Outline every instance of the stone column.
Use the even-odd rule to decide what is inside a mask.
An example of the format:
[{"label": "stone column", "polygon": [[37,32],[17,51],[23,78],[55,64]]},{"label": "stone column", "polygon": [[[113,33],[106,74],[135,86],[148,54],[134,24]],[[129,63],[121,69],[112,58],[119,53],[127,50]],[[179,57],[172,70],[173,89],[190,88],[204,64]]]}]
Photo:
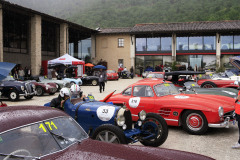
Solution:
[{"label": "stone column", "polygon": [[172,35],[172,62],[176,61],[176,35],[174,32]]},{"label": "stone column", "polygon": [[60,24],[60,56],[61,56],[69,52],[69,35],[68,28],[68,24],[64,23],[62,24]]},{"label": "stone column", "polygon": [[35,16],[31,17],[31,31],[30,36],[31,40],[30,45],[30,53],[29,51],[31,58],[31,65],[32,75],[39,75],[41,66],[42,59],[41,54],[41,20],[41,16],[37,15],[33,15]]},{"label": "stone column", "polygon": [[95,59],[96,55],[96,35],[92,35],[91,38],[91,56],[92,60]]},{"label": "stone column", "polygon": [[131,66],[129,67],[132,67],[133,65],[135,71],[135,37],[136,36],[132,35],[130,37],[130,54]]},{"label": "stone column", "polygon": [[3,22],[2,24],[3,20],[2,17],[3,19],[2,5],[1,3],[0,6],[0,62],[3,62]]},{"label": "stone column", "polygon": [[219,33],[216,33],[216,64],[217,70],[220,66],[221,68],[221,37]]}]

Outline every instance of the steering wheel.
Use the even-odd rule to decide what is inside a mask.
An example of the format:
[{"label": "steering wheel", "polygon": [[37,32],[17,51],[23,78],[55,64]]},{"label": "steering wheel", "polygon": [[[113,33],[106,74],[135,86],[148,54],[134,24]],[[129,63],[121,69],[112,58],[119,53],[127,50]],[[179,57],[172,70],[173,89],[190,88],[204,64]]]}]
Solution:
[{"label": "steering wheel", "polygon": [[20,152],[21,154],[21,152],[29,154],[26,156],[31,156],[31,154],[28,150],[24,149],[19,149],[17,150],[16,150],[10,153],[11,154],[7,156],[2,160],[6,160],[10,158],[12,156],[10,155],[15,155],[15,154]]}]

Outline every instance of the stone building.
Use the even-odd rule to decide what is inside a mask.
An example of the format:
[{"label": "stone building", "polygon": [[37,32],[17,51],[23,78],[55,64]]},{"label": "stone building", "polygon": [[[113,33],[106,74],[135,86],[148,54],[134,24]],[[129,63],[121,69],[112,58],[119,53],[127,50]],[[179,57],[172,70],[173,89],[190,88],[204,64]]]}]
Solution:
[{"label": "stone building", "polygon": [[92,56],[96,62],[102,59],[108,62],[108,67],[117,71],[120,62],[129,69],[132,65],[136,69],[136,73],[139,73],[138,68],[150,66],[154,68],[157,65],[165,65],[169,66],[174,60],[187,67],[192,65],[192,69],[195,65],[202,69],[218,68],[221,66],[228,67],[229,57],[240,55],[240,20],[233,20],[229,21],[216,21],[171,23],[143,24],[138,24],[133,27],[127,28],[114,28],[100,29],[100,32],[95,36],[96,46],[95,51],[97,52]]},{"label": "stone building", "polygon": [[[9,62],[19,64],[23,67],[31,67],[32,75],[38,75],[41,69],[42,61],[52,59],[61,56],[66,53],[69,53],[69,45],[75,46],[73,52],[78,52],[79,48],[78,45],[82,40],[92,37],[90,36],[94,34],[98,31],[93,30],[71,22],[61,19],[36,11],[2,0],[0,2],[0,61]],[[81,59],[83,57],[77,57]]]}]

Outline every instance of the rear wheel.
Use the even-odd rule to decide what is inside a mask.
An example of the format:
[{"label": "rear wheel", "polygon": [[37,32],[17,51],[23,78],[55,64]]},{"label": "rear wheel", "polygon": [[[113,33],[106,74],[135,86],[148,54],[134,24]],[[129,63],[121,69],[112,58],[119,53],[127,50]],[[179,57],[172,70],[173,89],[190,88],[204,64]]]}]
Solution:
[{"label": "rear wheel", "polygon": [[12,101],[17,101],[19,98],[19,93],[15,90],[11,90],[9,93],[9,94],[8,98]]},{"label": "rear wheel", "polygon": [[191,134],[198,135],[204,134],[207,131],[208,127],[208,123],[205,116],[201,111],[189,110],[185,112],[184,112],[182,116],[182,125],[184,130]]},{"label": "rear wheel", "polygon": [[205,82],[200,86],[203,88],[213,88],[217,87],[215,83],[211,82]]},{"label": "rear wheel", "polygon": [[74,82],[70,82],[70,86],[71,86],[76,83]]},{"label": "rear wheel", "polygon": [[92,80],[92,85],[95,86],[97,85],[97,80]]},{"label": "rear wheel", "polygon": [[142,129],[147,134],[143,134],[142,136],[146,136],[150,134],[154,136],[140,141],[143,145],[148,146],[157,147],[163,144],[166,140],[168,136],[168,127],[166,122],[163,117],[154,113],[149,113],[148,112],[147,117],[143,122]]},{"label": "rear wheel", "polygon": [[106,142],[110,143],[123,144],[127,144],[127,141],[125,136],[122,130],[116,126],[111,125],[107,124],[103,125],[97,128],[94,132],[92,138],[93,139]]}]

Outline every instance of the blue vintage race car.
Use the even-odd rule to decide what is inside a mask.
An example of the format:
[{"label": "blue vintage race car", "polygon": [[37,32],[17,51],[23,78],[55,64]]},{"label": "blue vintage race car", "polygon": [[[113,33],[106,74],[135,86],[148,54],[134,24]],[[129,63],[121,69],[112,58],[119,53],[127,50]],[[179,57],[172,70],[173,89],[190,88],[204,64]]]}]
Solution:
[{"label": "blue vintage race car", "polygon": [[[76,120],[83,128],[89,135],[93,139],[94,139],[111,143],[119,143],[123,144],[134,143],[140,141],[143,145],[157,147],[164,143],[167,138],[168,134],[168,129],[167,125],[165,121],[161,116],[154,113],[148,113],[147,115],[145,111],[141,111],[138,116],[139,116],[137,123],[133,124],[131,112],[128,109],[108,103],[96,101],[93,96],[89,95],[84,101],[80,99],[69,99],[65,101],[64,106],[64,111]],[[48,103],[43,106],[50,106],[50,103]]]}]

